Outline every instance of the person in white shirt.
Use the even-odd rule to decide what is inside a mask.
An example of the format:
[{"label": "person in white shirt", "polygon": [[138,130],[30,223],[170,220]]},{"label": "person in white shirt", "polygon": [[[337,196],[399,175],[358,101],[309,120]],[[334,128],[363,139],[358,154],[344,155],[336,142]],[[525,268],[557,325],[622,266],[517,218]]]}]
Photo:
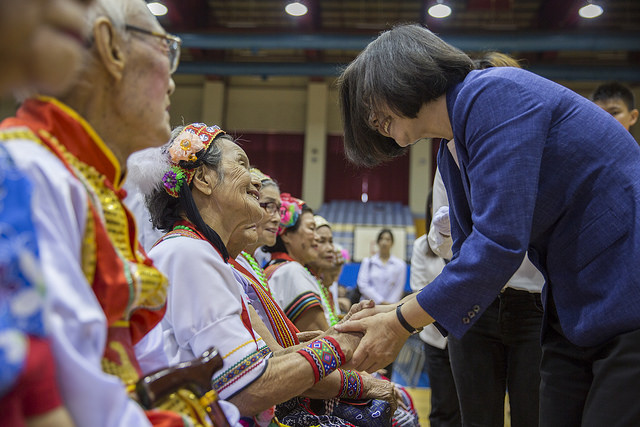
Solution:
[{"label": "person in white shirt", "polygon": [[[430,324],[420,332],[419,336],[423,342],[423,351],[425,362],[422,370],[428,375],[431,391],[431,408],[429,416],[429,422],[432,427],[452,427],[461,425],[461,418],[458,398],[451,367],[447,345],[447,340],[434,325]],[[419,291],[437,277],[445,266],[447,261],[433,252],[427,241],[427,234],[424,234],[414,242],[411,260],[410,279],[410,286],[413,291]],[[433,200],[431,192],[427,197],[426,218],[426,224],[430,224],[432,220],[432,212]]]},{"label": "person in white shirt", "polygon": [[359,269],[357,280],[357,285],[362,297],[361,300],[371,299],[377,304],[397,303],[403,296],[406,279],[406,273],[407,267],[405,262],[391,254],[391,248],[394,242],[394,238],[390,229],[384,229],[379,232],[376,242],[378,246],[378,252],[371,257],[364,258]]}]

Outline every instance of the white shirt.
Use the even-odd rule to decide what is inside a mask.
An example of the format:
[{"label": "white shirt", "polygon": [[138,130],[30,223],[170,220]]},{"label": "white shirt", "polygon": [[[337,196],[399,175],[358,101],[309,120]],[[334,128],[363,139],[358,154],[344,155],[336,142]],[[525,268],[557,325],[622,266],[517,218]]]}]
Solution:
[{"label": "white shirt", "polygon": [[260,377],[266,368],[271,352],[259,335],[244,325],[241,318],[244,301],[241,285],[235,279],[233,270],[222,258],[209,242],[184,236],[174,236],[164,240],[150,250],[149,254],[156,265],[169,279],[167,310],[162,322],[165,349],[171,365],[194,359],[213,346],[217,348],[224,360],[223,368],[214,374],[212,382],[221,398],[228,399]]},{"label": "white shirt", "polygon": [[[505,287],[537,293],[540,293],[544,284],[544,278],[540,272],[531,262],[526,254],[525,255],[521,265],[511,278]],[[437,232],[431,223],[428,235],[429,244],[434,252],[438,255],[444,258],[450,259],[452,255],[451,250],[452,244],[452,240],[451,236],[445,236]],[[433,212],[436,212],[440,207],[449,205],[447,198],[445,188],[439,171],[437,168],[433,186]]]},{"label": "white shirt", "polygon": [[[427,235],[423,235],[414,242],[411,260],[410,279],[410,285],[413,292],[418,291],[433,281],[440,273],[445,265],[445,261],[439,256],[426,256],[427,244]],[[422,340],[428,344],[441,349],[446,348],[447,342],[447,338],[443,336],[432,323],[423,329],[419,335]]]},{"label": "white shirt", "polygon": [[309,304],[313,305],[316,300],[319,301],[319,305],[322,309],[328,324],[330,324],[330,319],[328,311],[322,304],[321,291],[315,277],[309,272],[299,262],[291,261],[282,266],[278,267],[269,279],[269,285],[275,299],[287,316],[295,323],[299,317],[309,308]]},{"label": "white shirt", "polygon": [[369,258],[364,258],[360,266],[357,279],[357,284],[363,299],[372,299],[377,305],[384,302],[391,303],[399,302],[403,295],[406,279],[406,263],[402,260],[392,255],[385,264],[380,258],[378,253]]},{"label": "white shirt", "polygon": [[32,209],[46,290],[44,317],[55,361],[59,388],[65,405],[77,426],[148,426],[150,423],[139,405],[130,399],[121,380],[103,372],[101,364],[106,340],[107,325],[105,315],[82,270],[82,246],[87,213],[87,192],[84,186],[68,172],[59,160],[45,148],[31,141],[19,140],[5,144],[19,168],[31,179],[33,186]]}]

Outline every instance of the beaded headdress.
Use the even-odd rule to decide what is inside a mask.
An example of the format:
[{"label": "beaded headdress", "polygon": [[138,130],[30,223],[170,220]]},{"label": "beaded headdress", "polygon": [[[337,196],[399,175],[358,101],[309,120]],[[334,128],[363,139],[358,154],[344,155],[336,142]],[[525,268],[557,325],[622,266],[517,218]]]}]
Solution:
[{"label": "beaded headdress", "polygon": [[251,168],[249,172],[257,178],[258,178],[261,183],[263,183],[266,181],[273,181],[273,180],[269,175],[265,174],[260,170],[257,168]]},{"label": "beaded headdress", "polygon": [[222,134],[226,133],[217,126],[208,126],[203,123],[194,123],[185,127],[172,142],[167,151],[171,168],[165,173],[162,179],[165,190],[173,197],[178,198],[183,185],[190,185],[196,169],[202,164],[201,158],[206,154],[215,138]]},{"label": "beaded headdress", "polygon": [[319,215],[314,215],[314,220],[316,229],[325,226],[329,227],[331,230],[331,226],[329,222],[323,217]]},{"label": "beaded headdress", "polygon": [[305,202],[292,196],[288,193],[282,193],[280,197],[281,203],[281,219],[278,231],[278,235],[282,235],[286,229],[295,225],[302,211],[303,206],[305,206]]}]

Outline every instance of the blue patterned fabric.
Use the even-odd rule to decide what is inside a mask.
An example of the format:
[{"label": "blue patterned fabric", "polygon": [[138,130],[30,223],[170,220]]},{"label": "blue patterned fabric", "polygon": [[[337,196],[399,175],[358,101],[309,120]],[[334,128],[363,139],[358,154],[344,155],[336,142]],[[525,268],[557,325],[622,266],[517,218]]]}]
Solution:
[{"label": "blue patterned fabric", "polygon": [[[348,426],[381,427],[396,425],[392,420],[391,407],[388,402],[381,400],[366,399],[360,400],[351,400],[341,399],[337,401],[327,401],[303,398],[295,398],[276,406],[276,414],[280,422],[291,427],[326,426]],[[393,420],[395,422],[395,413]]]},{"label": "blue patterned fabric", "polygon": [[19,375],[26,357],[28,342],[27,335],[38,336],[45,335],[42,319],[43,287],[37,257],[37,248],[33,226],[30,214],[30,205],[31,187],[29,182],[16,168],[5,147],[0,144],[0,397],[9,390]]}]

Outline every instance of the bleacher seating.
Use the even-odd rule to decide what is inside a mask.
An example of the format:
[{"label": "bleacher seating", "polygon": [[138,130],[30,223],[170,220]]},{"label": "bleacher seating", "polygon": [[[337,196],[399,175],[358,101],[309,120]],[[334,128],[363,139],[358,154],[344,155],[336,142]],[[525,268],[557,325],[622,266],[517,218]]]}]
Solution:
[{"label": "bleacher seating", "polygon": [[413,243],[415,239],[415,227],[412,214],[409,207],[398,202],[388,202],[376,201],[364,203],[357,201],[337,200],[323,204],[316,213],[326,218],[332,225],[334,242],[341,245],[353,255],[354,243],[354,228],[359,225],[386,227],[405,227],[407,247],[405,254],[408,262],[412,252]]}]

